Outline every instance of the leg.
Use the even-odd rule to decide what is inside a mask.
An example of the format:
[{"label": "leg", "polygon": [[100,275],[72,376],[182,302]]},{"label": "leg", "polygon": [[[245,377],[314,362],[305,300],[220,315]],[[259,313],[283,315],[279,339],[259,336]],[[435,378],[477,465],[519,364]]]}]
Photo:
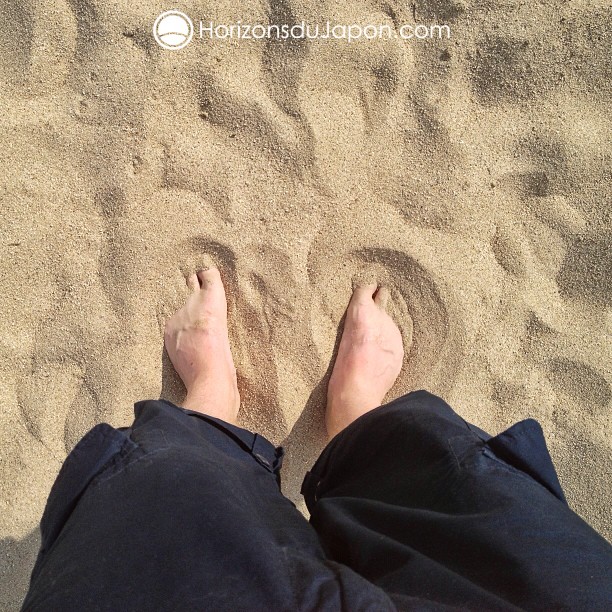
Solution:
[{"label": "leg", "polygon": [[[371,286],[355,293],[347,311],[346,324],[328,392],[328,431],[335,436],[304,481],[303,491],[317,532],[329,557],[350,567],[385,590],[401,609],[414,600],[479,609],[607,609],[612,598],[611,547],[567,507],[538,424],[529,419],[494,438],[463,421],[445,402],[425,392],[416,392],[373,410],[375,397],[381,400],[399,371],[397,337]],[[360,397],[371,381],[373,394]]]},{"label": "leg", "polygon": [[53,488],[41,523],[42,545],[23,609],[40,611],[89,610],[186,610],[322,610],[355,609],[390,610],[394,608],[385,593],[345,567],[326,559],[313,528],[278,489],[278,475],[281,453],[262,437],[234,425],[239,402],[227,333],[225,296],[218,271],[214,270],[189,277],[193,292],[186,304],[168,323],[165,337],[168,351],[188,390],[184,409],[162,401],[138,402],[133,427],[120,431],[102,423],[88,433],[68,457]]}]

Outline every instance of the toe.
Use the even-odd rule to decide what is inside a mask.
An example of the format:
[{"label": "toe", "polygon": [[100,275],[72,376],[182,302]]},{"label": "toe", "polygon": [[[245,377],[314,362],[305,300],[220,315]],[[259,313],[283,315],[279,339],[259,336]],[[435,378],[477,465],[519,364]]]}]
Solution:
[{"label": "toe", "polygon": [[377,292],[374,298],[375,303],[382,309],[386,310],[387,305],[390,295],[388,288],[384,287],[380,287]]},{"label": "toe", "polygon": [[187,278],[187,285],[191,291],[195,291],[199,289],[200,285],[198,280],[198,276],[194,273],[190,274]]},{"label": "toe", "polygon": [[357,304],[366,303],[372,300],[373,296],[376,291],[378,287],[376,283],[372,283],[359,286],[355,289],[353,295],[351,299],[351,304]]},{"label": "toe", "polygon": [[217,282],[221,282],[220,274],[218,269],[214,267],[207,269],[198,271],[197,276],[201,282],[202,287],[206,287]]}]

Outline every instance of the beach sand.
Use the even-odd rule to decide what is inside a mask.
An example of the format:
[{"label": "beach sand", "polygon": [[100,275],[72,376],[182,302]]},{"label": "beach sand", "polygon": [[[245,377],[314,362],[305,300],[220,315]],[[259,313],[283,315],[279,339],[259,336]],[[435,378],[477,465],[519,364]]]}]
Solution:
[{"label": "beach sand", "polygon": [[[25,592],[38,545],[37,526],[50,488],[65,456],[84,433],[98,422],[129,426],[135,401],[160,396],[180,403],[183,392],[163,351],[163,321],[187,296],[186,273],[214,262],[220,269],[228,292],[232,344],[242,397],[241,422],[287,448],[282,489],[305,512],[299,493],[302,477],[325,444],[323,420],[325,385],[343,313],[355,282],[371,278],[391,288],[391,309],[407,343],[404,368],[388,399],[424,387],[442,396],[465,418],[493,434],[528,416],[540,420],[571,507],[609,539],[612,534],[608,481],[612,472],[610,413],[612,374],[610,147],[610,8],[600,0],[542,3],[432,0],[409,3],[279,1],[270,4],[184,1],[174,8],[156,0],[0,0],[1,155],[0,416],[0,610],[17,608]],[[338,22],[451,24],[451,40],[194,41],[181,51],[163,50],[150,33],[157,14],[171,7],[216,23]]]}]

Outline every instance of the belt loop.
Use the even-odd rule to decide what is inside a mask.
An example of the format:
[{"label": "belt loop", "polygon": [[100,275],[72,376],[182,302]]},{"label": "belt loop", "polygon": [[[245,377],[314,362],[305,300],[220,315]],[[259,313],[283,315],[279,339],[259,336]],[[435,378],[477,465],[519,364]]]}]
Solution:
[{"label": "belt loop", "polygon": [[320,476],[316,473],[312,471],[308,471],[302,483],[300,492],[304,498],[308,509],[311,511],[318,499],[318,491],[321,480]]},{"label": "belt loop", "polygon": [[254,458],[270,472],[277,472],[278,453],[268,440],[258,434],[254,434],[252,447],[251,451]]}]

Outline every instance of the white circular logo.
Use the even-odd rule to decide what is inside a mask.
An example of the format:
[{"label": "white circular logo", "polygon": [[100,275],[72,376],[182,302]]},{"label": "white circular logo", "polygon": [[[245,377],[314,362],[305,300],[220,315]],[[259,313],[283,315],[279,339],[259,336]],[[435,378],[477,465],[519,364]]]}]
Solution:
[{"label": "white circular logo", "polygon": [[159,15],[155,21],[153,28],[153,32],[155,39],[160,46],[166,49],[173,50],[178,50],[187,46],[191,41],[194,30],[192,20],[185,14],[176,10],[170,10]]}]

